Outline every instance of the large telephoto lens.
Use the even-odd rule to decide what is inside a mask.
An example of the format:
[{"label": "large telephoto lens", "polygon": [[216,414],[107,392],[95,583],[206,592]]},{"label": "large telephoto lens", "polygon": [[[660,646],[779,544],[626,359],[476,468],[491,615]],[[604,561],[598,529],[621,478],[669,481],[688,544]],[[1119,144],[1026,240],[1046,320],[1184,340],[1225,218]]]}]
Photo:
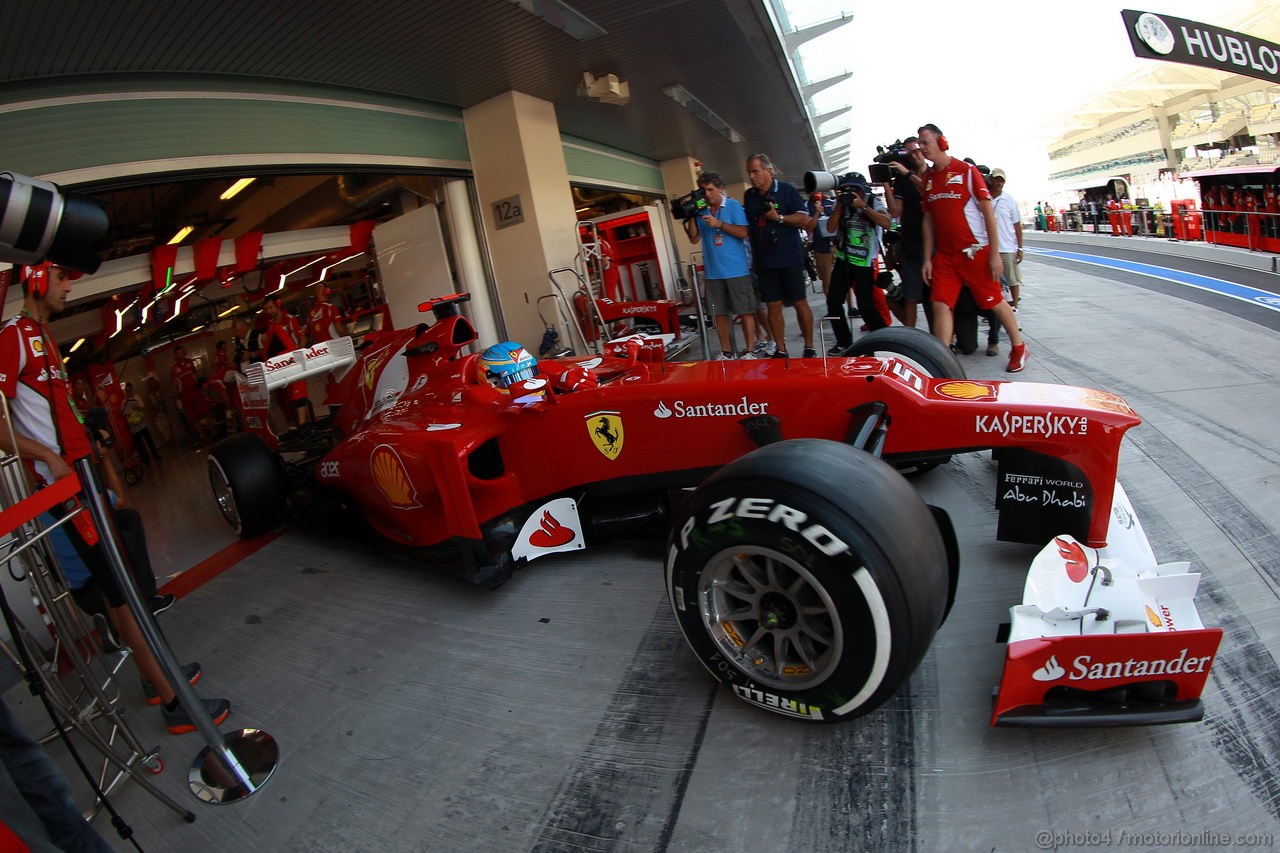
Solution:
[{"label": "large telephoto lens", "polygon": [[0,172],[0,260],[16,264],[36,264],[46,260],[88,274],[98,271],[101,260],[91,247],[107,232],[107,217],[99,202],[87,197],[61,193],[55,184],[10,172]]},{"label": "large telephoto lens", "polygon": [[825,192],[834,189],[839,183],[841,179],[839,175],[824,171],[810,171],[805,173],[803,182],[805,192],[810,193],[817,191]]}]

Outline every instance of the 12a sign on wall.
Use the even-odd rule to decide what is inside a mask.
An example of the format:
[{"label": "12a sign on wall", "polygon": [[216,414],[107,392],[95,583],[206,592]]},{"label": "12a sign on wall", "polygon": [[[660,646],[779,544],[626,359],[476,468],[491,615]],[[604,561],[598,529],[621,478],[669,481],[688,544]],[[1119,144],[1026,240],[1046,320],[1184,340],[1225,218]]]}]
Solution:
[{"label": "12a sign on wall", "polygon": [[494,217],[495,229],[500,230],[507,227],[518,224],[524,221],[523,209],[520,196],[518,194],[493,202],[491,206]]}]

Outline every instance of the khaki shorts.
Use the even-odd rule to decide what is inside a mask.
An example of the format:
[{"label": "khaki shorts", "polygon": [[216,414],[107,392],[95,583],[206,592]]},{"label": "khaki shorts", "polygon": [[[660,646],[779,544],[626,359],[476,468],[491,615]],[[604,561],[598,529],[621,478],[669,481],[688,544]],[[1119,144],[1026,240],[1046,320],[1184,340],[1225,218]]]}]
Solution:
[{"label": "khaki shorts", "polygon": [[1004,276],[1006,281],[1010,287],[1019,286],[1023,283],[1020,271],[1021,265],[1016,262],[1016,253],[1000,252],[1004,270]]}]

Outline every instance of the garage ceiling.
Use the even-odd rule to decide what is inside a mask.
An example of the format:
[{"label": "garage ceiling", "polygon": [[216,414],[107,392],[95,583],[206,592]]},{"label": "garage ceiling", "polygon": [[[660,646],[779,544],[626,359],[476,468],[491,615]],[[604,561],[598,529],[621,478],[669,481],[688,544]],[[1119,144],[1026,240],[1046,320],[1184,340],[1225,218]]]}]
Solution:
[{"label": "garage ceiling", "polygon": [[[93,4],[76,0],[6,3],[6,25],[0,35],[0,103],[19,84],[108,73],[232,75],[327,84],[469,107],[512,89],[554,103],[561,130],[659,160],[688,154],[732,176],[749,153],[764,150],[791,176],[820,164],[819,150],[766,3],[759,0],[700,0],[696,2],[571,0],[572,8],[606,32],[581,42],[509,0],[359,0],[115,0]],[[630,85],[631,103],[625,106],[606,105],[577,93],[584,71],[615,74]],[[676,83],[691,92],[744,138],[733,143],[661,92]],[[553,0],[522,0],[529,6],[551,7]]]}]

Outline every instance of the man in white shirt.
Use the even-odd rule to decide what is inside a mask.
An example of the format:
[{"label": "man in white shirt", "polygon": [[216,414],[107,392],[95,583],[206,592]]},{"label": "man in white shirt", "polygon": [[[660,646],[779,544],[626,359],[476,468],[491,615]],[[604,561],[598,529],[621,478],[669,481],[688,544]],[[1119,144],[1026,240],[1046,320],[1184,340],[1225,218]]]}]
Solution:
[{"label": "man in white shirt", "polygon": [[1011,297],[1010,303],[1016,313],[1019,303],[1021,279],[1020,266],[1023,259],[1023,232],[1019,209],[1015,199],[1003,191],[1006,180],[1006,173],[1001,169],[995,169],[991,171],[990,182],[991,192],[999,238],[1000,255],[1003,263],[1005,279],[1009,285]]}]

